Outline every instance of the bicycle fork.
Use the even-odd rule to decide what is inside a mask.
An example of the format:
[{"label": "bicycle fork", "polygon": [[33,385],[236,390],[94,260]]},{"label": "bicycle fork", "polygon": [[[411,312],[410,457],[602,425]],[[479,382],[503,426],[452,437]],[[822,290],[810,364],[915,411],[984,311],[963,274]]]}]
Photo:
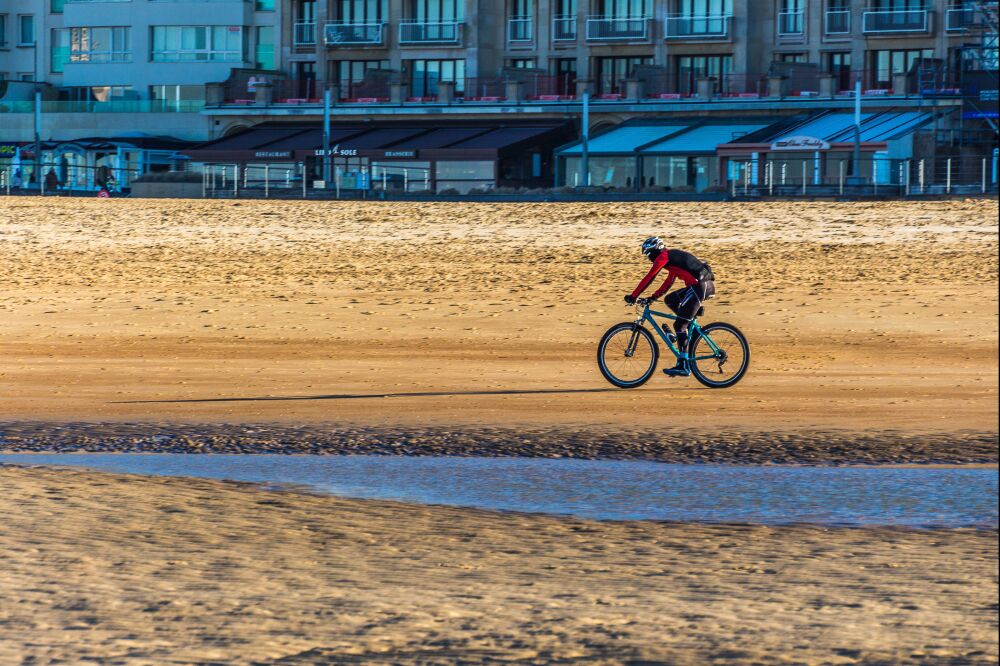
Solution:
[{"label": "bicycle fork", "polygon": [[626,358],[630,358],[634,355],[639,335],[639,324],[637,321],[633,326],[631,336],[627,347],[625,353]]}]

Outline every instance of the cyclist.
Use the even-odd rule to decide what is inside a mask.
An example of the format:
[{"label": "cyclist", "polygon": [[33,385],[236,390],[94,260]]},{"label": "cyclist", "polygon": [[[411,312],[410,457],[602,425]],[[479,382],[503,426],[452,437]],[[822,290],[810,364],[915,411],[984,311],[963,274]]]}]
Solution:
[{"label": "cyclist", "polygon": [[631,294],[623,297],[629,305],[634,304],[642,293],[663,269],[667,269],[666,281],[648,298],[650,302],[657,300],[670,289],[678,277],[686,286],[667,295],[663,302],[678,316],[674,326],[679,351],[684,355],[677,362],[675,367],[662,370],[667,376],[690,376],[690,371],[687,357],[689,340],[688,329],[690,322],[697,314],[704,302],[715,295],[714,276],[709,265],[686,251],[667,248],[659,237],[649,237],[642,243],[642,252],[654,265]]}]

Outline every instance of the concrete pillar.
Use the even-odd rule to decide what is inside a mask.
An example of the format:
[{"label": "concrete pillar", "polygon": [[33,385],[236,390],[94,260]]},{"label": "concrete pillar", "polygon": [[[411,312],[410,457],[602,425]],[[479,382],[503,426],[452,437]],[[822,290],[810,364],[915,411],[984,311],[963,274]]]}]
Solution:
[{"label": "concrete pillar", "polygon": [[224,101],[225,91],[224,85],[220,83],[207,83],[205,86],[205,105],[212,107],[222,105]]},{"label": "concrete pillar", "polygon": [[786,79],[781,76],[768,76],[767,79],[768,84],[767,89],[767,96],[770,98],[784,98],[786,94]]},{"label": "concrete pillar", "polygon": [[524,84],[522,81],[514,80],[505,80],[505,96],[508,103],[518,103],[522,101],[524,97]]},{"label": "concrete pillar", "polygon": [[645,92],[645,87],[643,79],[625,79],[626,89],[626,93],[625,97],[630,100],[640,101],[643,99]]},{"label": "concrete pillar", "polygon": [[715,80],[710,77],[698,77],[696,80],[696,91],[697,97],[704,99],[711,99],[714,95],[714,88]]},{"label": "concrete pillar", "polygon": [[904,72],[900,72],[898,73],[894,73],[892,77],[892,86],[894,95],[908,95],[910,90],[909,74]]},{"label": "concrete pillar", "polygon": [[393,82],[389,84],[390,96],[390,102],[396,104],[400,104],[406,101],[408,94],[408,85],[401,81],[397,82]]},{"label": "concrete pillar", "polygon": [[449,81],[439,81],[438,83],[437,102],[443,104],[450,104],[454,101],[455,82]]},{"label": "concrete pillar", "polygon": [[593,96],[593,80],[586,78],[576,78],[576,98],[582,100],[584,93],[590,92]]},{"label": "concrete pillar", "polygon": [[273,100],[273,87],[271,83],[266,81],[256,83],[255,88],[255,100],[254,104],[257,106],[268,106],[272,104]]},{"label": "concrete pillar", "polygon": [[835,89],[836,77],[831,74],[825,73],[819,75],[819,96],[822,97],[830,98],[834,97],[837,91]]}]

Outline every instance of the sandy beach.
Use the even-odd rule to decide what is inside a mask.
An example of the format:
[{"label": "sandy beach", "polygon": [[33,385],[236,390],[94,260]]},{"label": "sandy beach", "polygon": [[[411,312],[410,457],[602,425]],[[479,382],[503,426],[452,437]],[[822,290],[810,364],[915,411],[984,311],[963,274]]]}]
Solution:
[{"label": "sandy beach", "polygon": [[618,663],[973,664],[997,662],[997,531],[921,531],[599,522],[263,491],[247,484],[7,467],[0,469],[0,628],[0,663],[214,664],[453,663]]},{"label": "sandy beach", "polygon": [[[0,356],[0,422],[72,424],[80,432],[87,423],[289,424],[305,426],[460,430],[497,427],[616,431],[627,427],[679,436],[728,432],[727,441],[766,440],[779,432],[817,442],[864,436],[989,440],[997,433],[997,202],[991,200],[850,203],[476,204],[45,199],[17,198],[0,201]],[[710,392],[693,381],[657,377],[639,391],[619,391],[604,383],[594,363],[595,344],[608,326],[631,316],[620,301],[647,269],[637,244],[652,232],[705,258],[715,269],[719,293],[702,322],[720,320],[738,325],[752,342],[753,360],[749,375],[734,389]]]}]

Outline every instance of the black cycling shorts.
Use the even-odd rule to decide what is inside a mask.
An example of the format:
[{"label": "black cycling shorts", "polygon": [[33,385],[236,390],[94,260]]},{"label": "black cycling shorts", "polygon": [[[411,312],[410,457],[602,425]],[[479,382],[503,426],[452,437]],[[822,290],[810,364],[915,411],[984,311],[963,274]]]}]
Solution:
[{"label": "black cycling shorts", "polygon": [[714,280],[704,280],[692,286],[674,291],[665,297],[664,302],[679,318],[687,320],[694,319],[704,302],[715,295]]}]

